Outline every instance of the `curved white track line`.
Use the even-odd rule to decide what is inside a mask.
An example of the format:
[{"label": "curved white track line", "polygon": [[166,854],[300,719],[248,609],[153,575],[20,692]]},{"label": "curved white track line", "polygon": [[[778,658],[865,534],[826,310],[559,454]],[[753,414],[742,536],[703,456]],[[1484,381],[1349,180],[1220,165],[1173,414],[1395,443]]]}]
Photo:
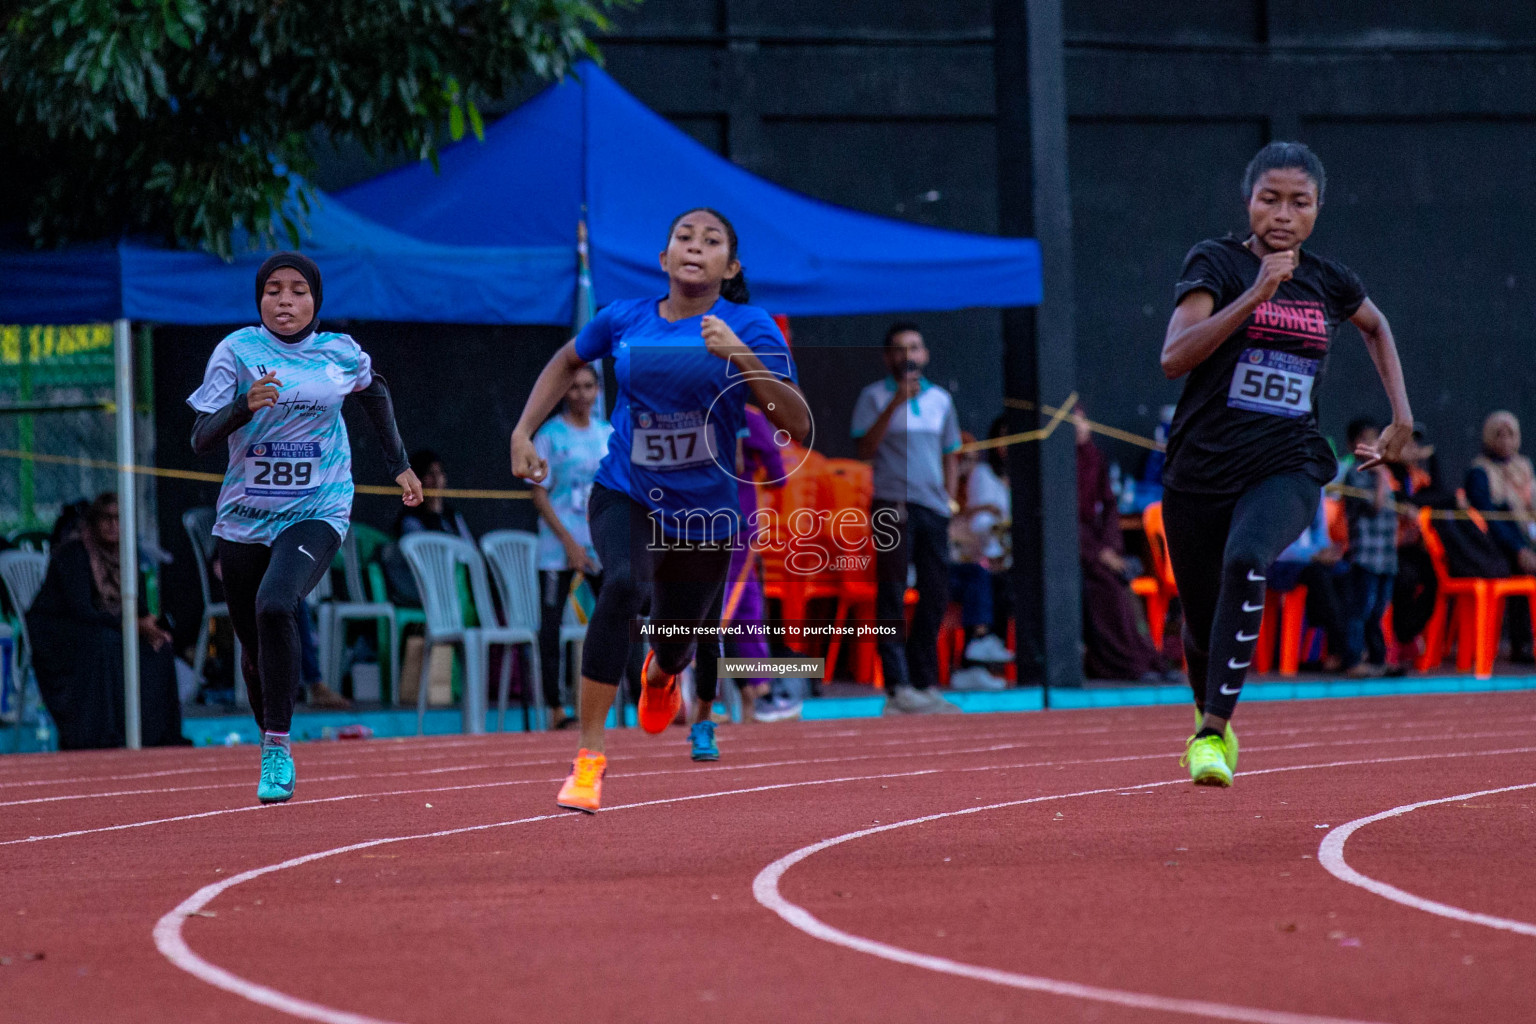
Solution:
[{"label": "curved white track line", "polygon": [[[203,959],[189,948],[182,933],[183,923],[228,889],[261,876],[330,857],[388,844],[450,836],[522,824],[561,819],[578,821],[584,817],[564,811],[492,823],[366,841],[306,855],[238,874],[198,890],[157,922],[152,933],[157,949],[177,967],[214,986],[257,1003],[291,1015],[328,1024],[392,1024],[379,1019],[310,1002],[244,979]],[[602,813],[793,788],[937,774],[939,769],[925,769],[916,771],[776,784],[637,802],[604,809]]]},{"label": "curved white track line", "polygon": [[1524,783],[1406,804],[1377,814],[1357,819],[1333,829],[1324,836],[1318,851],[1318,863],[1340,880],[1362,888],[1391,901],[1435,915],[1528,936],[1536,937],[1536,924],[1470,911],[1424,898],[1362,874],[1348,865],[1344,853],[1345,844],[1354,833],[1364,826],[1426,807],[1514,791],[1536,788],[1536,783]]},{"label": "curved white track line", "polygon": [[[566,814],[538,815],[525,818],[419,834],[376,839],[306,855],[244,872],[201,888],[160,919],[152,932],[157,947],[173,964],[213,986],[265,1006],[296,1016],[329,1024],[391,1024],[381,1020],[303,1000],[242,978],[203,959],[190,949],[182,933],[185,920],[232,887],[264,875],[344,853],[387,844],[466,833],[563,817],[574,820],[577,816]],[[903,778],[944,773],[944,769],[925,769],[916,771],[785,783],[637,802],[605,809],[602,813],[783,789],[890,778]],[[1409,761],[1536,752],[1536,746],[1503,750],[1484,750],[1353,760],[1262,769],[1243,773],[1252,775]],[[1254,1024],[1369,1024],[1364,1022],[1190,1002],[1189,1006],[1217,1007],[1260,1016],[1225,1016]],[[1022,803],[1187,784],[1183,778],[1034,798],[1013,802]],[[1162,997],[1123,993],[1043,979],[1032,979],[1063,987],[1060,993],[1093,999],[1095,992],[1158,1000]],[[968,808],[857,833],[821,844],[817,848],[891,828],[990,808]],[[810,914],[786,902],[809,921],[826,928]],[[985,968],[966,968],[983,973],[973,976],[992,981]],[[1169,1000],[1166,1007],[1183,1006],[1187,1001]],[[877,956],[883,953],[853,945]],[[989,768],[969,768],[956,771],[981,771]],[[754,895],[758,893],[758,881],[754,881]],[[869,942],[850,935],[849,940]]]},{"label": "curved white track line", "polygon": [[[1130,1007],[1257,1024],[1365,1024],[1356,1020],[1168,997],[1090,985],[978,966],[913,951],[839,930],[782,896],[778,884],[788,869],[823,850],[872,835],[944,819],[1053,800],[1121,792],[1187,783],[1183,779],[1023,799],[939,813],[854,831],[803,847],[767,865],[753,881],[753,893],[758,902],[795,928],[822,941],[901,964],[1015,988]],[[1478,756],[1492,751],[1372,759],[1272,768],[1243,772],[1244,776],[1409,760]]]}]

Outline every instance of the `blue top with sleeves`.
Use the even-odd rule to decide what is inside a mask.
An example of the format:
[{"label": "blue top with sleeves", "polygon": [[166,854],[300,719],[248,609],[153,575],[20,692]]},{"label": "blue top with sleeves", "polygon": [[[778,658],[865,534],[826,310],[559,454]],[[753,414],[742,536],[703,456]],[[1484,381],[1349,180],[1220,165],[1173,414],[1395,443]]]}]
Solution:
[{"label": "blue top with sleeves", "polygon": [[[613,433],[594,482],[625,494],[651,511],[667,537],[707,542],[724,542],[733,539],[741,526],[735,466],[736,437],[746,425],[745,406],[752,396],[748,374],[741,366],[710,354],[702,337],[702,315],[671,322],[659,316],[660,297],[614,302],[599,312],[575,338],[575,351],[585,361],[612,357],[618,388],[612,417]],[[765,311],[720,298],[708,312],[724,321],[775,377],[795,382],[798,373],[783,334]]]}]

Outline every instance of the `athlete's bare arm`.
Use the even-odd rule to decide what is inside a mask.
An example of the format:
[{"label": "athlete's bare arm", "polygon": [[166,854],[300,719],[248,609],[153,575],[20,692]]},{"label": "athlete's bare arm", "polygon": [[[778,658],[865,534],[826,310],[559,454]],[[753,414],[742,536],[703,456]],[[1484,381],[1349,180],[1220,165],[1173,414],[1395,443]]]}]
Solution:
[{"label": "athlete's bare arm", "polygon": [[1293,250],[1280,250],[1264,256],[1255,283],[1234,301],[1218,312],[1214,312],[1214,296],[1206,290],[1192,291],[1179,303],[1170,319],[1161,356],[1161,365],[1167,379],[1175,379],[1191,371],[1208,357],[1239,328],[1259,305],[1273,297],[1280,284],[1292,277],[1298,258]]},{"label": "athlete's bare arm", "polygon": [[1359,446],[1355,452],[1361,459],[1359,469],[1367,470],[1386,462],[1401,462],[1403,448],[1412,437],[1413,419],[1399,356],[1388,321],[1371,300],[1366,299],[1351,319],[1360,332],[1383,384],[1392,408],[1393,421],[1382,431],[1375,446]]}]

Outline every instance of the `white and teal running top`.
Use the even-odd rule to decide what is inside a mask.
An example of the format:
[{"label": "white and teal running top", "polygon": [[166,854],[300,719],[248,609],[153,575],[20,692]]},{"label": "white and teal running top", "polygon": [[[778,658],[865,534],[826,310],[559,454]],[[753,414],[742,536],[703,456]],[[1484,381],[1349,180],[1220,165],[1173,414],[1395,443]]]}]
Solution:
[{"label": "white and teal running top", "polygon": [[227,405],[268,372],[275,372],[280,383],[277,405],[257,411],[251,421],[228,437],[229,461],[220,493],[214,534],[232,542],[270,544],[288,525],[311,518],[325,521],[344,537],[348,528],[354,495],[349,438],[340,410],[347,394],[367,388],[373,379],[370,358],[349,335],[321,332],[293,344],[280,341],[263,327],[245,327],[221,340],[208,362],[203,383],[186,401],[198,412],[213,413]]}]

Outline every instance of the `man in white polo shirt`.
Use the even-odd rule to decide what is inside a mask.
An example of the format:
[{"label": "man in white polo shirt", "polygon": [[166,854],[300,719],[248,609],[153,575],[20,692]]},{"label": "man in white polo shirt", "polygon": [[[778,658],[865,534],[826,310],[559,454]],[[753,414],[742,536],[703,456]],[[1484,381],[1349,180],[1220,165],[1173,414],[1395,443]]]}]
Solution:
[{"label": "man in white polo shirt", "polygon": [[918,600],[906,641],[880,640],[879,649],[888,699],[885,713],[934,713],[960,710],[938,693],[937,635],[948,604],[948,525],[956,504],[960,428],[951,395],[922,376],[930,357],[917,324],[894,323],[886,333],[884,354],[890,375],[864,388],[855,404],[851,429],[861,459],[874,461],[874,494],[871,517],[888,517],[900,526],[900,542],[891,550],[876,549],[877,620],[902,622],[909,567],[915,565]]}]

